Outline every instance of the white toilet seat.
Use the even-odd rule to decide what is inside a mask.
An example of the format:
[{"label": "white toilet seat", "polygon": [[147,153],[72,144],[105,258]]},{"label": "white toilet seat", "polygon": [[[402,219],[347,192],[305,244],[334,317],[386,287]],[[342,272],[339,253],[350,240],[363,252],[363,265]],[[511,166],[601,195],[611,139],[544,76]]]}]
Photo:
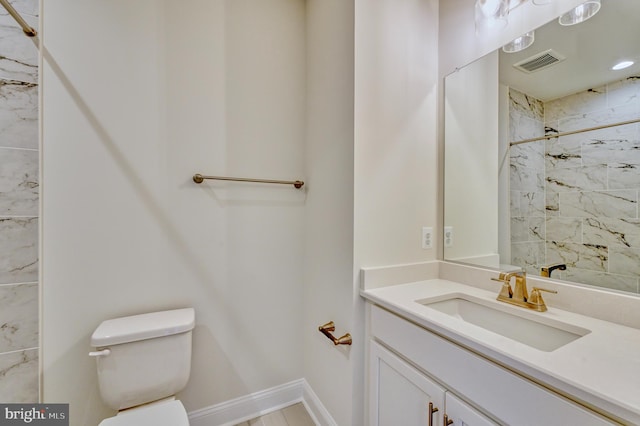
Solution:
[{"label": "white toilet seat", "polygon": [[121,412],[116,416],[108,418],[102,421],[98,426],[189,426],[188,416],[182,403],[178,400],[172,400],[170,401],[141,407]]}]

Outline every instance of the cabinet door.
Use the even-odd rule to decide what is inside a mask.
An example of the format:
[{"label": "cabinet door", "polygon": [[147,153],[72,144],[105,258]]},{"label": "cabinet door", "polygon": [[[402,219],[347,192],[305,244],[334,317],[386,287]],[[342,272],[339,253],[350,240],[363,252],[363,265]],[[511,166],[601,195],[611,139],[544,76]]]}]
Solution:
[{"label": "cabinet door", "polygon": [[497,424],[483,415],[451,393],[447,391],[445,398],[446,415],[449,421],[449,425],[454,426],[493,426]]},{"label": "cabinet door", "polygon": [[370,350],[369,401],[369,424],[373,426],[441,426],[444,412],[444,389],[386,349],[372,341]]}]

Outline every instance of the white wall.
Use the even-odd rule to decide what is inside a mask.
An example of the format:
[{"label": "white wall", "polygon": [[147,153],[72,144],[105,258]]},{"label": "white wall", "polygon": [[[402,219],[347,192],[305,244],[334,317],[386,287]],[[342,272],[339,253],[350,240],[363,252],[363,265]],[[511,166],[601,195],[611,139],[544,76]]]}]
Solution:
[{"label": "white wall", "polygon": [[[354,316],[352,332],[355,336],[353,352],[354,406],[364,406],[364,367],[365,333],[363,329],[364,303],[358,296],[360,268],[426,261],[436,259],[437,243],[431,251],[421,249],[421,228],[426,225],[436,229],[439,210],[437,204],[438,182],[437,140],[438,0],[355,0],[355,88],[354,207]],[[353,416],[352,425],[366,424],[360,408]]]},{"label": "white wall", "polygon": [[305,190],[282,187],[209,182],[198,187],[190,180],[193,172],[288,179],[304,178],[305,96],[305,2],[295,0],[245,1],[146,1],[78,2],[63,0],[43,5],[43,225],[42,229],[43,401],[70,402],[72,425],[93,425],[110,413],[99,401],[93,360],[88,357],[90,333],[104,318],[168,308],[195,306],[197,318],[191,381],[181,398],[190,411],[302,377],[302,299]]},{"label": "white wall", "polygon": [[356,409],[352,403],[353,382],[351,376],[353,350],[362,343],[356,340],[353,347],[335,346],[317,331],[318,326],[332,320],[336,325],[336,337],[352,330],[353,209],[353,27],[354,13],[353,2],[340,0],[307,0],[307,45],[308,87],[306,173],[309,184],[305,222],[305,238],[304,343],[304,376],[314,391],[339,425],[358,424],[351,421]]},{"label": "white wall", "polygon": [[355,246],[357,267],[390,265],[435,259],[435,250],[422,250],[421,245],[421,226],[435,226],[437,209],[433,197],[437,191],[436,132],[438,3],[434,0],[356,0],[355,67]]},{"label": "white wall", "polygon": [[446,143],[444,157],[445,176],[444,225],[453,227],[453,246],[444,248],[445,259],[462,260],[466,258],[485,256],[498,253],[498,55],[496,51],[451,74],[446,78],[444,107],[446,120],[445,133]]}]

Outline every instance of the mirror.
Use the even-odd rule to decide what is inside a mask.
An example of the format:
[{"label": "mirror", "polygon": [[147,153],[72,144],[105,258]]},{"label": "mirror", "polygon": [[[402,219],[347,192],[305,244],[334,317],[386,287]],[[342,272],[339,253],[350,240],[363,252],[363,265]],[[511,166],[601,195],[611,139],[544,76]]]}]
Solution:
[{"label": "mirror", "polygon": [[[638,207],[640,184],[640,0],[603,1],[599,14],[578,25],[562,26],[555,20],[536,30],[533,45],[517,53],[494,52],[456,71],[445,79],[444,259],[505,270],[524,268],[528,274],[541,275],[549,273],[552,278],[640,294],[640,215]],[[622,60],[633,60],[635,64],[623,70],[613,71],[610,67]]]}]

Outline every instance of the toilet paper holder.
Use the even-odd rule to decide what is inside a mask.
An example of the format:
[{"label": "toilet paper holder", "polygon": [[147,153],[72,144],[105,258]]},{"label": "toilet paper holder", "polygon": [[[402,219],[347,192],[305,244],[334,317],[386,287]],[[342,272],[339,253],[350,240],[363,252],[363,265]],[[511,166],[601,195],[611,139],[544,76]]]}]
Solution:
[{"label": "toilet paper holder", "polygon": [[351,334],[347,333],[342,336],[337,338],[331,333],[335,331],[335,326],[333,320],[323,325],[319,326],[318,330],[322,333],[334,343],[334,345],[352,345],[352,339]]}]

